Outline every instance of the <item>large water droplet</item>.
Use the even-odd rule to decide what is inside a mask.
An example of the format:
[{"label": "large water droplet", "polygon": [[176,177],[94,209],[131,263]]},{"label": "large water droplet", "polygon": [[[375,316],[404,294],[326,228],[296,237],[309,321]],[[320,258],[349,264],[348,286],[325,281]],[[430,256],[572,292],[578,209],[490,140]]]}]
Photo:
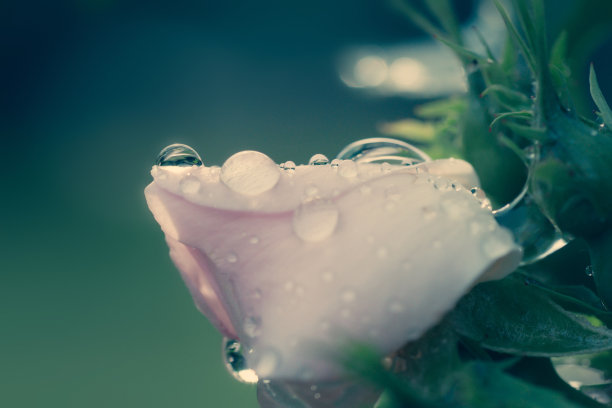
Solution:
[{"label": "large water droplet", "polygon": [[183,194],[191,195],[197,193],[200,189],[201,184],[199,179],[192,175],[188,175],[182,179],[179,184],[180,189]]},{"label": "large water droplet", "polygon": [[389,138],[369,138],[354,142],[345,147],[337,156],[338,159],[345,159],[366,163],[381,163],[386,162],[393,165],[411,165],[432,160],[427,154],[410,144],[400,140]]},{"label": "large water droplet", "polygon": [[255,383],[258,381],[258,377],[254,370],[249,368],[243,354],[242,346],[238,341],[233,339],[223,338],[222,351],[226,368],[231,375],[237,380],[244,383]]},{"label": "large water droplet", "polygon": [[161,166],[179,166],[183,167],[192,166],[202,166],[202,160],[196,151],[189,146],[182,144],[173,144],[162,149],[157,158],[156,165]]},{"label": "large water droplet", "polygon": [[588,265],[585,269],[585,274],[590,277],[592,277],[594,273],[593,271],[593,267],[592,265]]},{"label": "large water droplet", "polygon": [[305,242],[315,242],[323,240],[332,235],[336,228],[339,216],[339,212],[336,206],[331,202],[320,199],[315,199],[301,204],[294,213],[293,222],[293,228],[296,235]]},{"label": "large water droplet", "polygon": [[321,154],[314,154],[310,159],[308,164],[311,165],[325,165],[329,164],[329,160],[325,155]]},{"label": "large water droplet", "polygon": [[220,177],[223,183],[232,190],[240,194],[251,196],[257,195],[272,189],[278,182],[281,174],[279,168],[269,157],[262,153],[254,151],[242,151],[231,156],[223,165],[221,169]]}]

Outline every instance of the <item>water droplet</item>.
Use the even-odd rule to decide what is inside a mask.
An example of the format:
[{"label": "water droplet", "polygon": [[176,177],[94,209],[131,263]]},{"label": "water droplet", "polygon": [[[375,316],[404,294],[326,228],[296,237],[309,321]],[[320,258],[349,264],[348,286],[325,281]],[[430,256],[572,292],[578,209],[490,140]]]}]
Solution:
[{"label": "water droplet", "polygon": [[325,165],[329,164],[329,160],[325,155],[321,154],[314,154],[310,159],[308,164],[317,166],[318,165]]},{"label": "water droplet", "polygon": [[381,163],[384,161],[399,165],[411,165],[432,160],[427,154],[410,144],[400,140],[388,138],[369,138],[356,141],[345,147],[337,156],[338,159],[351,160],[361,163]]},{"label": "water droplet", "polygon": [[431,207],[427,206],[422,208],[423,216],[424,219],[426,220],[430,220],[434,219],[437,215],[437,213],[435,209]]},{"label": "water droplet", "polygon": [[254,151],[242,151],[231,156],[222,166],[220,177],[223,183],[232,190],[240,194],[252,196],[260,194],[273,188],[279,180],[280,176],[280,172],[277,165],[267,156],[262,153]]},{"label": "water droplet", "polygon": [[243,325],[243,329],[246,335],[252,338],[258,337],[261,333],[261,318],[252,316],[244,318]]},{"label": "water droplet", "polygon": [[401,194],[400,190],[396,187],[389,187],[389,188],[385,190],[385,197],[389,200],[395,201],[399,201],[401,198]]},{"label": "water droplet", "polygon": [[296,164],[292,161],[286,161],[283,165],[282,167],[283,169],[286,173],[291,175],[295,173]]},{"label": "water droplet", "polygon": [[336,228],[339,216],[339,212],[334,203],[320,199],[315,199],[301,204],[296,210],[293,217],[293,229],[296,235],[305,242],[315,242],[323,240],[332,235]]},{"label": "water droplet", "polygon": [[588,265],[585,269],[585,274],[590,277],[592,277],[594,272],[593,271],[593,267],[592,265]]},{"label": "water droplet", "polygon": [[157,158],[156,165],[161,166],[179,166],[183,167],[192,166],[202,166],[202,160],[196,151],[189,146],[182,144],[173,144],[162,149]]},{"label": "water droplet", "polygon": [[339,172],[340,175],[346,178],[352,178],[357,176],[358,172],[357,164],[353,161],[349,160],[343,160],[340,165]]},{"label": "water droplet", "polygon": [[316,386],[318,385],[311,385],[310,390],[312,391],[316,391],[318,387]]},{"label": "water droplet", "polygon": [[196,194],[200,189],[201,184],[199,179],[196,176],[188,175],[182,179],[179,184],[180,189],[183,194],[189,195]]},{"label": "water droplet", "polygon": [[354,291],[349,289],[345,289],[341,294],[342,301],[346,303],[351,303],[355,301],[356,297],[356,295]]},{"label": "water droplet", "polygon": [[539,146],[535,145],[531,145],[522,150],[524,154],[526,160],[531,161],[537,160],[539,157]]},{"label": "water droplet", "polygon": [[209,173],[211,177],[213,180],[216,179],[218,180],[220,176],[221,168],[221,167],[215,165],[210,167],[209,168]]},{"label": "water droplet", "polygon": [[308,185],[310,186],[307,186],[304,192],[305,197],[308,199],[309,199],[317,195],[319,191],[317,187],[313,185]]},{"label": "water droplet", "polygon": [[330,272],[324,272],[322,275],[322,279],[326,282],[331,282],[333,279],[333,274]]},{"label": "water droplet", "polygon": [[263,352],[262,352],[257,361],[255,368],[256,373],[263,378],[269,377],[277,370],[280,365],[281,361],[280,355],[273,349],[269,349]]},{"label": "water droplet", "polygon": [[338,169],[341,162],[339,159],[333,159],[330,164],[332,168],[336,170]]},{"label": "water droplet", "polygon": [[472,187],[470,191],[480,202],[481,206],[481,208],[487,209],[491,211],[492,210],[492,206],[490,201],[486,196],[486,195],[482,189],[476,187]]},{"label": "water droplet", "polygon": [[317,393],[314,394],[314,399],[319,399],[321,398],[321,394],[317,392]]},{"label": "water droplet", "polygon": [[237,380],[244,383],[255,383],[258,381],[258,377],[254,370],[250,369],[247,364],[247,362],[243,355],[243,350],[241,345],[237,340],[225,338],[223,340],[223,346],[222,350],[226,368],[231,375]]},{"label": "water droplet", "polygon": [[381,247],[377,249],[376,253],[377,257],[381,259],[385,259],[388,255],[388,251],[385,247]]},{"label": "water droplet", "polygon": [[258,244],[260,240],[257,236],[253,236],[249,238],[249,243],[252,244]]},{"label": "water droplet", "polygon": [[284,289],[287,291],[292,291],[295,285],[294,282],[290,281],[286,281],[284,285]]},{"label": "water droplet", "polygon": [[238,258],[236,254],[232,252],[231,252],[227,254],[225,260],[229,263],[236,263],[238,260]]}]

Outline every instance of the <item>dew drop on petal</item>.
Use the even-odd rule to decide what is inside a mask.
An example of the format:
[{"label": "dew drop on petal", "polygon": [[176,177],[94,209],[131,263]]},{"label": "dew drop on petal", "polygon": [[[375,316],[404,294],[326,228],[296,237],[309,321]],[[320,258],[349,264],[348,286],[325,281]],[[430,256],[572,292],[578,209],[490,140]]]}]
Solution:
[{"label": "dew drop on petal", "polygon": [[279,168],[269,157],[262,153],[254,151],[243,151],[235,154],[226,160],[221,169],[220,177],[222,182],[232,190],[240,194],[251,196],[260,194],[273,188],[278,182],[281,174]]},{"label": "dew drop on petal", "polygon": [[293,174],[295,171],[296,166],[294,162],[292,161],[286,161],[282,166],[284,170],[287,174]]},{"label": "dew drop on petal", "polygon": [[197,193],[200,189],[201,185],[200,180],[196,177],[192,175],[188,175],[182,179],[179,184],[180,189],[183,194],[192,195]]},{"label": "dew drop on petal", "polygon": [[321,154],[314,154],[310,159],[308,164],[311,165],[325,165],[329,164],[329,160],[325,155]]},{"label": "dew drop on petal", "polygon": [[231,252],[227,254],[225,260],[229,263],[236,263],[238,260],[238,258],[236,254],[232,252]]},{"label": "dew drop on petal", "polygon": [[426,220],[430,220],[434,219],[437,215],[437,214],[436,210],[430,207],[423,207],[422,211],[423,213],[423,218]]},{"label": "dew drop on petal", "polygon": [[379,259],[385,259],[388,255],[388,251],[385,247],[381,247],[377,249],[376,254]]},{"label": "dew drop on petal", "polygon": [[259,243],[260,241],[259,237],[255,236],[251,236],[249,239],[249,243],[254,245]]},{"label": "dew drop on petal", "polygon": [[293,229],[296,235],[305,242],[315,242],[323,240],[332,235],[336,228],[339,216],[339,211],[333,202],[327,201],[320,199],[315,199],[303,203],[295,210],[293,218]]},{"label": "dew drop on petal", "polygon": [[244,383],[255,383],[258,381],[258,377],[254,370],[250,369],[247,364],[247,361],[244,356],[242,346],[237,340],[224,338],[222,351],[226,368],[231,375],[237,380]]},{"label": "dew drop on petal", "polygon": [[592,277],[594,273],[593,271],[593,267],[592,265],[588,265],[585,269],[585,274],[590,277]]},{"label": "dew drop on petal", "polygon": [[263,378],[269,377],[279,368],[281,361],[280,355],[273,349],[269,349],[262,352],[257,361],[255,368],[256,373]]},{"label": "dew drop on petal", "polygon": [[249,316],[244,319],[243,324],[243,329],[246,335],[252,338],[258,337],[261,333],[261,319],[253,316]]},{"label": "dew drop on petal", "polygon": [[178,166],[182,167],[195,166],[202,166],[202,160],[196,151],[188,145],[180,144],[173,144],[162,149],[157,158],[156,165],[161,166]]},{"label": "dew drop on petal", "polygon": [[333,279],[333,274],[330,272],[324,272],[322,275],[322,279],[326,282],[331,282]]},{"label": "dew drop on petal", "polygon": [[390,313],[397,314],[402,313],[404,310],[404,305],[398,300],[394,299],[389,302],[388,309]]},{"label": "dew drop on petal", "polygon": [[338,169],[341,162],[341,160],[337,159],[333,159],[330,164],[332,168],[336,170]]},{"label": "dew drop on petal", "polygon": [[480,189],[476,187],[474,187],[469,191],[480,201],[481,205],[481,208],[485,208],[489,210],[492,210],[492,206],[490,201],[486,196],[486,195],[483,190]]},{"label": "dew drop on petal", "polygon": [[357,164],[354,161],[350,160],[343,160],[340,164],[339,170],[339,174],[344,177],[347,178],[352,178],[357,176],[358,172]]},{"label": "dew drop on petal", "polygon": [[315,196],[318,194],[319,190],[316,186],[312,185],[308,185],[305,190],[304,193],[304,194],[307,199]]},{"label": "dew drop on petal", "polygon": [[356,295],[354,291],[349,289],[345,289],[341,294],[342,301],[346,303],[351,303],[355,301],[356,297]]}]

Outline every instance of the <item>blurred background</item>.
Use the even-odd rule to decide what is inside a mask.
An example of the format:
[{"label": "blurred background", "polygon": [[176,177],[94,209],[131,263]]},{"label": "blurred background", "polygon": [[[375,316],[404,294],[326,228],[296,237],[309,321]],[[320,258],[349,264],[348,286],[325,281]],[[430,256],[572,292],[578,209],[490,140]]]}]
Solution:
[{"label": "blurred background", "polygon": [[[378,124],[409,117],[415,104],[435,95],[461,91],[461,74],[446,88],[427,93],[431,88],[404,78],[432,73],[427,62],[392,69],[395,61],[403,57],[418,62],[429,40],[384,1],[354,0],[291,2],[284,1],[132,0],[78,0],[53,2],[47,1],[0,2],[0,129],[1,143],[0,206],[0,406],[14,407],[256,407],[254,387],[235,382],[225,370],[221,356],[221,337],[197,311],[169,258],[162,234],[146,207],[142,191],[150,180],[149,171],[160,149],[171,143],[186,143],[197,149],[206,165],[220,164],[233,153],[246,149],[262,150],[276,161],[305,162],[315,152],[333,157],[343,146],[357,139],[378,135]],[[576,87],[584,89],[588,62],[594,60],[605,95],[612,99],[612,46],[608,40],[612,25],[612,5],[604,0],[562,0],[549,7],[551,36],[562,28],[570,30],[570,54],[575,62]],[[478,21],[478,1],[456,1],[458,14],[466,26]],[[452,67],[453,62],[445,57],[437,67]],[[582,104],[587,114],[592,107]]]}]

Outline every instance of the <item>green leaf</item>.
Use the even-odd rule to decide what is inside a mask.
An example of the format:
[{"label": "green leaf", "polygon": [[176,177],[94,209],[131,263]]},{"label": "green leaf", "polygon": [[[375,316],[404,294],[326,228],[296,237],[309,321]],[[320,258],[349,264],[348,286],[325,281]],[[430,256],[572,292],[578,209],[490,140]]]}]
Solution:
[{"label": "green leaf", "polygon": [[604,97],[599,86],[594,68],[591,63],[590,68],[589,82],[590,84],[590,91],[592,98],[600,112],[602,118],[604,122],[608,128],[612,129],[612,111],[609,106]]},{"label": "green leaf", "polygon": [[593,271],[593,275],[598,293],[608,308],[612,306],[612,230],[609,230],[598,236],[588,239],[589,251],[591,259]]},{"label": "green leaf", "polygon": [[455,42],[461,43],[461,35],[459,25],[455,16],[455,13],[449,0],[425,0],[426,5],[432,13],[438,20],[442,26]]},{"label": "green leaf", "polygon": [[427,103],[419,106],[415,108],[415,114],[420,117],[426,119],[433,119],[442,118],[463,112],[466,108],[466,102],[460,98],[447,98],[449,99],[444,99]]},{"label": "green leaf", "polygon": [[511,408],[540,408],[544,407],[567,408],[578,408],[583,406],[569,401],[554,391],[527,383],[503,372],[499,364],[480,362],[472,362],[465,365],[463,369],[456,374],[456,380],[453,395],[458,404],[449,404],[444,406],[488,408],[506,407]]},{"label": "green leaf", "polygon": [[513,133],[530,141],[535,141],[542,142],[546,141],[547,137],[547,133],[546,129],[529,126],[521,125],[513,122],[509,122],[504,125],[510,129]]},{"label": "green leaf", "polygon": [[505,118],[512,117],[524,118],[527,119],[533,117],[533,112],[529,110],[520,110],[522,111],[508,112],[502,113],[497,115],[494,120],[490,123],[489,127],[492,128],[499,121]]},{"label": "green leaf", "polygon": [[536,72],[535,58],[530,48],[519,33],[516,27],[512,22],[507,12],[498,0],[494,0],[494,3],[497,8],[512,39],[517,43],[524,55],[527,63],[534,75]]},{"label": "green leaf", "polygon": [[515,274],[501,281],[483,283],[475,288],[459,302],[451,318],[454,326],[458,333],[479,343],[483,346],[496,351],[529,356],[559,356],[580,353],[589,353],[612,349],[612,330],[592,326],[583,318],[564,309],[550,299],[546,292]]},{"label": "green leaf", "polygon": [[391,6],[404,15],[410,19],[413,23],[424,31],[435,37],[441,38],[445,35],[426,17],[420,12],[413,7],[405,0],[391,0],[390,2]]}]

